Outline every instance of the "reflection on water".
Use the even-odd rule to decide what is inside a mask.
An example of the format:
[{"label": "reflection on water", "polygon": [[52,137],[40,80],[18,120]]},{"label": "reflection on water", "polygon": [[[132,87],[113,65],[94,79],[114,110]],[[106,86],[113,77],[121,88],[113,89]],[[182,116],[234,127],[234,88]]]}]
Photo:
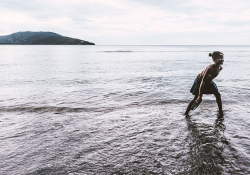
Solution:
[{"label": "reflection on water", "polygon": [[214,125],[211,125],[203,123],[199,123],[193,120],[188,116],[186,118],[189,133],[186,139],[188,143],[189,147],[189,151],[188,158],[189,166],[186,171],[190,174],[222,174],[224,170],[225,164],[228,163],[225,158],[223,154],[224,149],[229,143],[226,138],[224,134],[226,127],[223,122],[224,118],[220,116],[215,120]]}]

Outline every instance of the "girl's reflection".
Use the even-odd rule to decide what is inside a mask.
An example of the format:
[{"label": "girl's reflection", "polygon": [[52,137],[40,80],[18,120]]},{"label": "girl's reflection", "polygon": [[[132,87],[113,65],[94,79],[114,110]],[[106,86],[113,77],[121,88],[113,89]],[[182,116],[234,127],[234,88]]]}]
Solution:
[{"label": "girl's reflection", "polygon": [[187,115],[186,119],[189,133],[187,138],[186,138],[189,145],[189,154],[187,171],[191,174],[222,174],[223,170],[223,164],[225,163],[225,159],[222,154],[225,146],[228,145],[228,141],[226,139],[224,135],[224,131],[226,130],[226,126],[223,123],[224,118],[220,116],[216,119],[214,125],[212,125],[201,123],[197,123],[191,119]]}]

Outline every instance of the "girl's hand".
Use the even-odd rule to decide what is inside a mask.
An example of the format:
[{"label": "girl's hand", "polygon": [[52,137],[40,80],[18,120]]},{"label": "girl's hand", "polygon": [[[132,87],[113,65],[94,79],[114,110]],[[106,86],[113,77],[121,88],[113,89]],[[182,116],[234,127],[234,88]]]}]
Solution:
[{"label": "girl's hand", "polygon": [[198,96],[198,98],[197,99],[199,100],[199,104],[202,100],[202,96]]}]

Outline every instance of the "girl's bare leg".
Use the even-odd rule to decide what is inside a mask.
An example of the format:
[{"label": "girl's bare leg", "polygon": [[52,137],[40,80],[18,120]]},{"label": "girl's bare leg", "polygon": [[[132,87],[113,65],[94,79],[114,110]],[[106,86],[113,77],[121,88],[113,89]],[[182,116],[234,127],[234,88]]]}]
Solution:
[{"label": "girl's bare leg", "polygon": [[191,107],[194,102],[198,97],[198,95],[195,95],[194,99],[190,102],[186,110],[185,115],[189,115],[188,114],[191,109]]},{"label": "girl's bare leg", "polygon": [[221,96],[219,92],[215,94],[214,94],[216,98],[216,102],[217,102],[220,114],[223,115],[222,107]]}]

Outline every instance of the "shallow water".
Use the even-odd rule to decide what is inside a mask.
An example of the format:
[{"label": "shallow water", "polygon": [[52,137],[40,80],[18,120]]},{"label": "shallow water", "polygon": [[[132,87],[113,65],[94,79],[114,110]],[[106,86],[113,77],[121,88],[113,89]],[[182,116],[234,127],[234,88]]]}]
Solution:
[{"label": "shallow water", "polygon": [[[249,116],[250,80],[250,46],[5,46],[1,45],[0,50],[0,144],[0,174],[131,174],[249,174],[250,160],[250,121]],[[222,96],[224,117],[219,116],[214,95],[204,95],[202,104],[188,116],[183,115],[188,104],[193,97],[189,91],[197,74],[213,62],[208,53],[217,50],[222,51],[226,57],[222,72],[214,81],[217,85]]]}]

